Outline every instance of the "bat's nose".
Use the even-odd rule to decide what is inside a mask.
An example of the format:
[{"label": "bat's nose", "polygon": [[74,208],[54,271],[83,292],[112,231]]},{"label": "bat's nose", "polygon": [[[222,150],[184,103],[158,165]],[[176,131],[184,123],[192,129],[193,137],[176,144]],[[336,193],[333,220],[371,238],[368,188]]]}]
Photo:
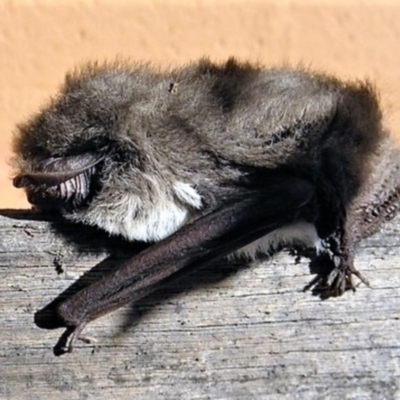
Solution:
[{"label": "bat's nose", "polygon": [[25,175],[17,175],[13,180],[13,186],[17,188],[22,188],[28,186],[29,183],[28,180]]}]

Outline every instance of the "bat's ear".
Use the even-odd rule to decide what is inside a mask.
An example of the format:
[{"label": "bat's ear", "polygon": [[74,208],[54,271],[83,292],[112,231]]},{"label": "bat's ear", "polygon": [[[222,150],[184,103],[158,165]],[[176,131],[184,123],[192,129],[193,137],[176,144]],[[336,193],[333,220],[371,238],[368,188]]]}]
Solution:
[{"label": "bat's ear", "polygon": [[88,152],[75,156],[51,158],[43,160],[37,164],[33,171],[25,172],[20,174],[14,178],[13,185],[18,188],[26,187],[32,185],[36,185],[55,186],[67,181],[90,169],[103,160],[105,156],[92,152]]}]

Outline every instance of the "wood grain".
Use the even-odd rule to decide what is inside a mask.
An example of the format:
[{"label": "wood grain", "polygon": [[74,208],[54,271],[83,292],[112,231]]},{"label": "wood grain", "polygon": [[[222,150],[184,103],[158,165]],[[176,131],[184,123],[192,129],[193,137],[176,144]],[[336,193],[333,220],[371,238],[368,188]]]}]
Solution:
[{"label": "wood grain", "polygon": [[133,306],[117,311],[90,324],[83,335],[96,339],[94,345],[79,341],[73,353],[58,357],[53,354],[53,349],[62,334],[62,329],[45,329],[53,324],[53,315],[46,306],[66,290],[64,296],[99,276],[139,249],[91,229],[43,220],[30,212],[2,210],[0,216],[0,399],[7,399],[269,399],[400,399],[400,217],[387,224],[381,233],[362,243],[356,264],[372,284],[371,288],[360,286],[356,293],[347,293],[340,298],[323,301],[301,290],[311,279],[306,261],[297,262],[285,252],[259,265],[241,266],[222,262],[167,284],[164,288]]}]

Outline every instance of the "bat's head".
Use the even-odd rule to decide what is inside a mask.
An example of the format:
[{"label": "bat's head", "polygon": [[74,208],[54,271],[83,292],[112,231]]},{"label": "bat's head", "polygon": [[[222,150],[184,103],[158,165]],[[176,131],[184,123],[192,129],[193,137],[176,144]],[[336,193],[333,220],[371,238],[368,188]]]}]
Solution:
[{"label": "bat's head", "polygon": [[[16,171],[14,186],[25,189],[29,201],[39,209],[58,209],[69,219],[102,227],[110,232],[132,237],[135,229],[130,221],[142,221],[147,227],[145,219],[152,215],[154,225],[160,223],[153,211],[170,203],[172,207],[182,209],[182,216],[162,233],[149,234],[146,230],[143,234],[137,233],[140,239],[149,240],[171,233],[182,221],[186,212],[183,203],[199,204],[200,200],[188,185],[184,186],[172,181],[172,174],[165,162],[158,157],[160,151],[151,145],[150,133],[158,128],[149,124],[162,124],[157,117],[164,92],[168,97],[168,86],[159,91],[161,84],[156,73],[142,66],[133,70],[119,66],[91,66],[68,75],[59,93],[48,106],[26,123],[20,126],[14,140],[14,164]],[[123,220],[124,227],[116,227],[117,222]]]},{"label": "bat's head", "polygon": [[19,126],[19,131],[14,139],[15,163],[18,172],[14,180],[14,186],[25,188],[30,202],[40,208],[77,209],[87,202],[101,182],[101,175],[107,173],[107,164],[135,163],[138,157],[136,143],[132,143],[132,136],[128,137],[122,133],[128,122],[126,116],[138,96],[135,80],[130,72],[113,68],[90,66],[83,71],[69,74],[60,92],[45,109],[25,124]]}]

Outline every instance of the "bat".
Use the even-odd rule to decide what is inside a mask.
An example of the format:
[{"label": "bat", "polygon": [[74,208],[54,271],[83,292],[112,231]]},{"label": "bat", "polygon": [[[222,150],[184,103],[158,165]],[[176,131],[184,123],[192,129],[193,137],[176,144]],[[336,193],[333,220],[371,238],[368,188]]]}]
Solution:
[{"label": "bat", "polygon": [[383,123],[378,97],[372,84],[367,81],[343,81],[334,77],[299,68],[267,68],[231,59],[217,64],[205,58],[176,69],[160,70],[148,64],[110,63],[90,63],[68,74],[59,92],[38,114],[19,126],[13,142],[15,175],[13,185],[25,189],[29,201],[36,209],[57,211],[70,221],[94,226],[132,241],[152,242],[151,246],[125,262],[106,276],[61,302],[55,310],[71,334],[65,351],[72,351],[74,342],[89,322],[128,303],[140,299],[183,268],[198,268],[220,258],[231,255],[252,259],[287,248],[310,258],[311,264],[322,266],[310,285],[324,298],[342,295],[346,290],[355,289],[353,275],[368,283],[354,266],[354,255],[358,242],[376,231],[398,212],[400,189],[400,156]]}]

